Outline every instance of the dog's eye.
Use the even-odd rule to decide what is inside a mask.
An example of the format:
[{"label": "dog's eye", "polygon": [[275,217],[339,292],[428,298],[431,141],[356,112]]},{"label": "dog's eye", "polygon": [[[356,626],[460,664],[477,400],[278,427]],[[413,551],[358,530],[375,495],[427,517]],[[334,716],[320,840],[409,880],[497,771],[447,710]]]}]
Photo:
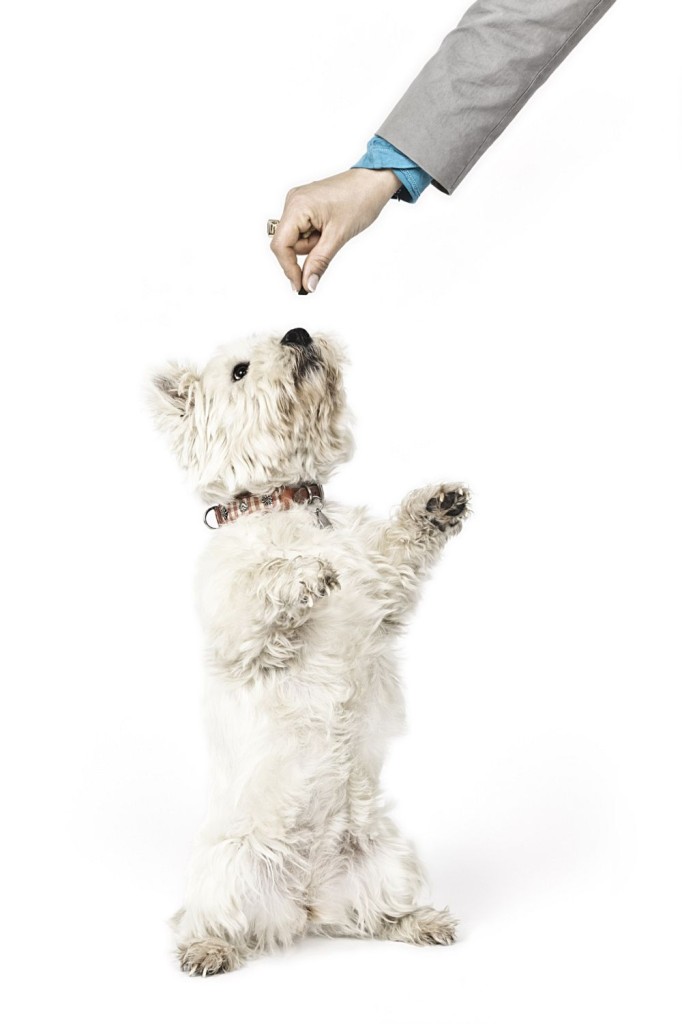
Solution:
[{"label": "dog's eye", "polygon": [[249,367],[249,363],[239,363],[233,368],[232,375],[232,380],[235,381],[241,380],[247,373]]}]

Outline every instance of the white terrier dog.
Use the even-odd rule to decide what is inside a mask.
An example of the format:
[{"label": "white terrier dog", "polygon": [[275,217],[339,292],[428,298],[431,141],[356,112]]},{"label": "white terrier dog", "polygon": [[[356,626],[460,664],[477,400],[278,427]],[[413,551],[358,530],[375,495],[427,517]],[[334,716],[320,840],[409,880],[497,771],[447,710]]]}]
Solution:
[{"label": "white terrier dog", "polygon": [[185,904],[174,918],[182,969],[204,975],[236,969],[246,957],[289,942],[306,931],[344,936],[371,936],[423,944],[453,942],[456,924],[449,914],[419,903],[424,877],[415,852],[383,811],[378,782],[388,740],[402,729],[403,701],[392,652],[393,640],[416,601],[422,580],[467,515],[468,491],[457,483],[412,491],[390,521],[376,521],[362,509],[324,503],[320,485],[352,452],[341,374],[342,355],[329,339],[296,328],[282,337],[256,338],[221,351],[202,372],[172,363],[154,379],[152,404],[157,421],[204,499],[215,503],[206,514],[207,524],[217,527],[199,570],[199,604],[207,638],[206,717],[210,748],[210,807],[191,862]]}]

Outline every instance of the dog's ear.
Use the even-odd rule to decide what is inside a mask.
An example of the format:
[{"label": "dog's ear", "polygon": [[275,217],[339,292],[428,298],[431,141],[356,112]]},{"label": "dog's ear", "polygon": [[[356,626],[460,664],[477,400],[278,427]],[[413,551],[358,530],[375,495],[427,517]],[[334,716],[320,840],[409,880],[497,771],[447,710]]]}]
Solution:
[{"label": "dog's ear", "polygon": [[159,426],[168,429],[176,429],[192,410],[195,402],[195,393],[199,377],[196,367],[182,365],[176,362],[169,362],[166,366],[152,375],[149,400],[152,411]]}]

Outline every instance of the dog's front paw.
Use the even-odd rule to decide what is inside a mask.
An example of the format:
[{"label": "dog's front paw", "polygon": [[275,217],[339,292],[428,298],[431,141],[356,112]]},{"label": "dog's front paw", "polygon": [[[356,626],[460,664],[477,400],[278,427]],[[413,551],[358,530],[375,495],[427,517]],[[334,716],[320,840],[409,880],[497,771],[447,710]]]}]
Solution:
[{"label": "dog's front paw", "polygon": [[298,556],[288,559],[284,558],[272,560],[267,567],[268,572],[263,585],[269,600],[285,618],[293,616],[298,622],[300,614],[340,586],[338,574],[328,561],[314,557]]},{"label": "dog's front paw", "polygon": [[330,563],[322,559],[313,559],[302,563],[299,580],[299,604],[310,608],[317,600],[326,596],[332,591],[339,588],[340,584],[338,575]]},{"label": "dog's front paw", "polygon": [[443,484],[427,499],[425,508],[429,522],[439,530],[443,532],[456,528],[460,529],[463,522],[469,512],[468,502],[470,497],[467,488],[460,484]]}]

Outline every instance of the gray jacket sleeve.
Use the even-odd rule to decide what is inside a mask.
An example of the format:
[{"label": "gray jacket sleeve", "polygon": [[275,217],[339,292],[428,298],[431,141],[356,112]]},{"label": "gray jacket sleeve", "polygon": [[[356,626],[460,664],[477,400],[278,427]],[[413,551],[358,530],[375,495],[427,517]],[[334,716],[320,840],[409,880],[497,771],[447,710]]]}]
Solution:
[{"label": "gray jacket sleeve", "polygon": [[535,91],[615,0],[478,0],[467,11],[456,29],[447,35],[434,57],[429,61],[376,133],[412,159],[434,179],[434,184],[450,194],[482,154],[501,133]]}]

